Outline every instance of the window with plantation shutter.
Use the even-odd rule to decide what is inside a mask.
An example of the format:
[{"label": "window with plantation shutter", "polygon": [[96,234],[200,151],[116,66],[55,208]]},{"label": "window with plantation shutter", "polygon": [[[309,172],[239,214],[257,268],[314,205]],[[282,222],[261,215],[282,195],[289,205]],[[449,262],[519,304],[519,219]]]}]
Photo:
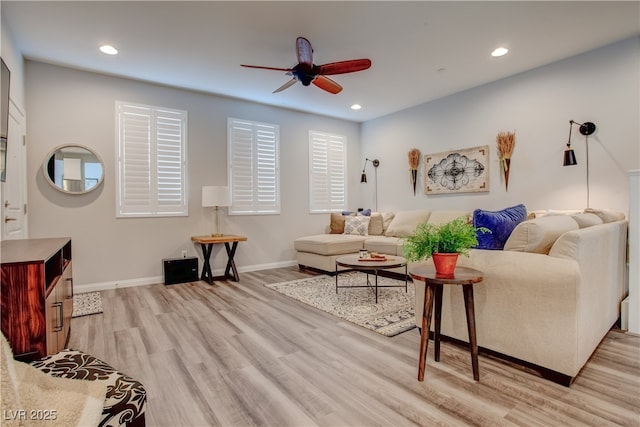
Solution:
[{"label": "window with plantation shutter", "polygon": [[187,169],[187,112],[178,110],[121,102],[117,101],[116,106],[118,144],[116,177],[117,217],[176,216],[188,216],[188,206],[186,185]]},{"label": "window with plantation shutter", "polygon": [[228,118],[228,177],[232,201],[228,213],[238,215],[265,214],[280,214],[279,163],[279,126],[251,121]]},{"label": "window with plantation shutter", "polygon": [[316,213],[342,211],[346,209],[346,137],[315,131],[309,131],[309,168],[310,174],[309,181],[310,213]]}]

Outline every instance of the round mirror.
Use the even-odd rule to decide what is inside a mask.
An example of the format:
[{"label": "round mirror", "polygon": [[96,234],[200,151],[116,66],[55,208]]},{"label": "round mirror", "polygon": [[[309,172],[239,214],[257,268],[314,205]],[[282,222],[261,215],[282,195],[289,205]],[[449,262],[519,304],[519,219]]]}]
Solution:
[{"label": "round mirror", "polygon": [[94,190],[102,183],[104,176],[104,169],[103,164],[99,156],[88,148],[80,145],[63,145],[56,148],[49,153],[44,162],[42,168],[46,180],[55,188],[60,191],[71,194],[83,194]]}]

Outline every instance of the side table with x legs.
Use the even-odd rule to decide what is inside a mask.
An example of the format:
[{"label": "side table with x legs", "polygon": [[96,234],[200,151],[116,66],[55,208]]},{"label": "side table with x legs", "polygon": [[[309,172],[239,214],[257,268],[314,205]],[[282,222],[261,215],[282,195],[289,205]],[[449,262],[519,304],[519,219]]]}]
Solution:
[{"label": "side table with x legs", "polygon": [[[239,281],[239,277],[234,258],[238,243],[242,241],[247,241],[247,236],[229,235],[221,236],[192,236],[191,240],[196,243],[200,243],[203,254],[203,269],[200,279],[212,284],[214,280],[225,280],[230,279],[234,281]],[[211,255],[215,244],[224,244],[228,258],[225,270],[224,275],[214,277],[211,268]]]}]

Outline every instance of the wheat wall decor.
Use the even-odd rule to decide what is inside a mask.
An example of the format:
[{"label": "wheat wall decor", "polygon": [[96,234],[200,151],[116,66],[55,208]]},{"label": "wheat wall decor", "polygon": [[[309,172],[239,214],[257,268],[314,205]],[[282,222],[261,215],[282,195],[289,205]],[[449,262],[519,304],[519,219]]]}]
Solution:
[{"label": "wheat wall decor", "polygon": [[418,168],[420,160],[420,151],[416,148],[412,148],[408,153],[408,159],[410,175],[410,181],[413,187],[414,196],[416,195],[416,191]]},{"label": "wheat wall decor", "polygon": [[501,132],[497,134],[496,140],[499,156],[500,170],[505,182],[505,189],[508,190],[509,177],[511,165],[511,159],[515,144],[515,132]]}]

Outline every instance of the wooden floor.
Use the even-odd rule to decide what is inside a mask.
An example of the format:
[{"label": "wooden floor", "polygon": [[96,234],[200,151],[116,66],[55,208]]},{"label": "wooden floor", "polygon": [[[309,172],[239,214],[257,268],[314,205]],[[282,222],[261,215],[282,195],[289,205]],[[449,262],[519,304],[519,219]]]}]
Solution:
[{"label": "wooden floor", "polygon": [[319,311],[265,288],[262,284],[286,281],[309,275],[293,267],[241,274],[240,283],[222,282],[212,285],[202,282],[165,286],[161,284],[102,292],[104,314],[72,319],[70,346],[93,354],[143,382],[148,392],[147,426],[407,426],[411,425],[552,426],[640,426],[640,337],[611,331],[570,388],[563,387],[493,359],[480,356],[480,382],[473,382],[468,351],[443,342],[440,363],[433,362],[433,345],[429,346],[425,382],[417,382],[419,333],[416,329],[390,339]]}]

